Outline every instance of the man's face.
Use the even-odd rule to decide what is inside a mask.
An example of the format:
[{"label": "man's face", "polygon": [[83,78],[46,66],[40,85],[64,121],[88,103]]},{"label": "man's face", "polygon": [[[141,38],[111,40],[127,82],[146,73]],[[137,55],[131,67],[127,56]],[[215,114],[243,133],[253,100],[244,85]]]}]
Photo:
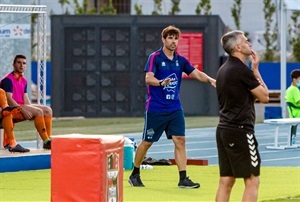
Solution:
[{"label": "man's face", "polygon": [[244,35],[240,35],[238,36],[239,38],[240,42],[241,43],[237,44],[239,52],[246,56],[248,56],[252,54],[252,48],[251,50],[252,45]]},{"label": "man's face", "polygon": [[165,40],[164,37],[162,40],[165,48],[166,48],[171,51],[175,51],[178,45],[178,43],[179,37],[174,35],[168,35]]},{"label": "man's face", "polygon": [[24,73],[24,72],[26,68],[26,63],[27,65],[26,59],[21,58],[17,58],[14,64],[13,63],[14,70],[15,72],[20,73]]},{"label": "man's face", "polygon": [[296,87],[297,85],[300,81],[300,77],[296,78],[293,78],[293,81],[292,81]]}]

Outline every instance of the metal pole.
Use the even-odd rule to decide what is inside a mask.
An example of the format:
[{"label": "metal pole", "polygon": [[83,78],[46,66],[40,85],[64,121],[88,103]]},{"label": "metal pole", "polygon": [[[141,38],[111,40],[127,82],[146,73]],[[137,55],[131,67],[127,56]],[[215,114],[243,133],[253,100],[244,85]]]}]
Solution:
[{"label": "metal pole", "polygon": [[47,13],[43,14],[43,39],[42,37],[43,43],[43,56],[42,54],[43,60],[43,66],[41,71],[43,72],[43,95],[42,93],[43,99],[43,103],[41,104],[47,105],[46,90],[46,86],[47,70],[46,66],[47,62],[47,58],[46,53],[47,47],[46,42],[47,36],[46,29],[47,17]]},{"label": "metal pole", "polygon": [[286,82],[286,29],[286,11],[284,3],[284,0],[281,0],[280,11],[280,30],[281,36],[280,34],[281,50],[280,62],[281,60],[280,67],[280,73],[281,89],[281,99],[280,99],[282,115],[283,118],[286,118],[286,105],[285,100]]}]

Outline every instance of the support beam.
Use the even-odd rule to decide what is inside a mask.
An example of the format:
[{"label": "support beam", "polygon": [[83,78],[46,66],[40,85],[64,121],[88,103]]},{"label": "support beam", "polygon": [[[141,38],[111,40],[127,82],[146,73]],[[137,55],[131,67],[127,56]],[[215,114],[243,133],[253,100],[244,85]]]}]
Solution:
[{"label": "support beam", "polygon": [[33,13],[37,14],[41,13],[42,14],[46,14],[47,8],[45,5],[12,5],[0,4],[0,13]]},{"label": "support beam", "polygon": [[286,30],[285,30],[287,26],[286,25],[286,8],[284,2],[284,0],[281,0],[280,9],[280,45],[281,49],[280,60],[280,76],[281,86],[280,84],[281,92],[281,99],[280,99],[282,115],[283,118],[286,118],[286,105],[285,101],[286,81]]}]

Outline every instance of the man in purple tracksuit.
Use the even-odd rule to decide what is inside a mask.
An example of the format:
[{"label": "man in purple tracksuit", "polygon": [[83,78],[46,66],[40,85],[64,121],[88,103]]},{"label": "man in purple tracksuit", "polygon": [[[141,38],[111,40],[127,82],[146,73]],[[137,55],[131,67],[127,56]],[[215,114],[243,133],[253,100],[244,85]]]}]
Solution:
[{"label": "man in purple tracksuit", "polygon": [[181,80],[183,72],[197,80],[208,83],[215,87],[216,83],[215,79],[208,76],[204,73],[193,67],[187,59],[176,52],[180,35],[180,30],[173,26],[167,26],[161,33],[162,37],[163,47],[149,56],[145,69],[146,75],[145,79],[147,86],[147,93],[148,97],[146,102],[145,113],[145,121],[143,135],[141,143],[138,145],[135,156],[134,167],[128,181],[131,186],[140,187],[144,187],[140,177],[140,166],[148,150],[154,142],[157,142],[164,131],[168,139],[173,139],[175,147],[175,159],[179,173],[179,179],[178,188],[200,188],[200,183],[195,183],[187,177],[186,170],[187,159],[185,141],[185,123],[183,109],[179,97]]}]

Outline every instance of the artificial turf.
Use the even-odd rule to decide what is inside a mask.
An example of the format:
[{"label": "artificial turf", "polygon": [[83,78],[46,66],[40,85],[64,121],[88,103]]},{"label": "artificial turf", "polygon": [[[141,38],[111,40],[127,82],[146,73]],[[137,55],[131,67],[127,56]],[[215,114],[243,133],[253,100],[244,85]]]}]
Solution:
[{"label": "artificial turf", "polygon": [[[177,188],[178,178],[177,166],[154,166],[154,170],[141,170],[141,177],[146,187],[130,187],[127,181],[130,171],[124,170],[123,189],[124,194],[123,197],[124,201],[214,201],[216,191],[218,184],[218,166],[188,166],[188,174],[193,181],[200,182],[201,186],[199,189],[183,189]],[[51,183],[50,170],[37,170],[35,171],[27,171],[4,173],[0,173],[0,201],[33,201],[37,202],[46,201],[50,201],[51,192],[50,187]],[[260,184],[258,201],[270,201],[274,200],[281,201],[300,201],[300,167],[262,167],[261,172]],[[241,201],[244,187],[243,180],[238,179],[233,189],[230,201]]]}]

